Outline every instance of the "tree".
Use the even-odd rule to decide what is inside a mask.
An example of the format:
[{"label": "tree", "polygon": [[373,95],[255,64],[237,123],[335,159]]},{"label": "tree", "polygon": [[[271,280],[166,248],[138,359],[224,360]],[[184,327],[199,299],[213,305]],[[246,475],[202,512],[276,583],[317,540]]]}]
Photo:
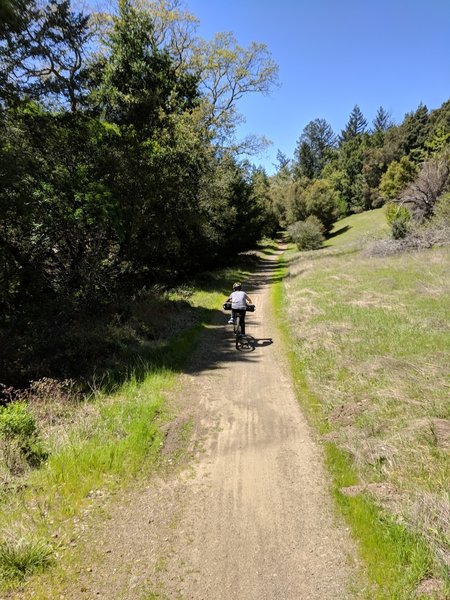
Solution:
[{"label": "tree", "polygon": [[276,169],[278,175],[289,178],[291,175],[291,161],[279,148],[276,157],[276,161],[277,161],[275,165]]},{"label": "tree", "polygon": [[6,31],[10,30],[17,31],[23,24],[23,16],[26,11],[26,0],[0,0],[0,36],[4,35]]},{"label": "tree", "polygon": [[336,137],[330,125],[323,119],[316,119],[306,125],[301,136],[297,142],[297,146],[295,152],[296,164],[295,169],[298,175],[309,177],[311,179],[319,177],[325,165],[330,159],[332,151],[336,145]]},{"label": "tree", "polygon": [[310,183],[309,179],[305,177],[298,178],[286,185],[284,195],[280,197],[284,199],[284,211],[286,224],[290,225],[298,221],[302,221],[306,219],[309,213],[308,212],[305,195],[305,191]]},{"label": "tree", "polygon": [[338,194],[331,184],[331,183],[325,180],[309,180],[306,176],[295,180],[286,187],[285,198],[285,216],[286,224],[290,225],[296,222],[306,220],[308,216],[313,216],[320,220],[323,226],[323,230],[327,232],[330,230],[338,215],[338,207],[339,199]]},{"label": "tree", "polygon": [[270,192],[270,180],[263,168],[257,168],[252,171],[251,179],[252,189],[252,195],[253,201],[257,203],[262,209],[262,217],[263,221],[262,234],[264,236],[274,236],[279,228],[279,225],[275,208]]},{"label": "tree", "polygon": [[450,187],[450,152],[447,152],[440,156],[429,160],[424,163],[416,177],[401,194],[400,202],[405,205],[416,221],[420,222],[432,216],[436,202],[444,193],[449,191]]},{"label": "tree", "polygon": [[334,160],[325,166],[323,173],[323,178],[329,180],[332,184],[335,190],[339,193],[341,207],[345,206],[345,212],[357,212],[369,208],[366,204],[366,200],[364,192],[366,184],[363,173],[364,155],[367,147],[368,135],[352,137],[341,144]]},{"label": "tree", "polygon": [[306,206],[306,211],[308,216],[315,216],[322,224],[325,232],[329,232],[337,218],[338,201],[338,195],[329,182],[325,180],[316,180],[307,187],[304,193],[304,199]]},{"label": "tree", "polygon": [[450,145],[450,126],[447,130],[444,125],[439,125],[434,128],[433,135],[424,141],[424,146],[429,155],[433,155],[441,153]]},{"label": "tree", "polygon": [[268,93],[278,80],[278,67],[272,58],[265,44],[253,42],[246,48],[241,47],[231,33],[217,33],[211,41],[203,40],[196,35],[199,20],[187,11],[182,10],[180,0],[134,0],[129,3],[151,25],[148,30],[155,48],[167,52],[178,75],[191,75],[199,82],[198,88],[203,100],[201,108],[206,125],[215,133],[216,141],[224,151],[230,149],[234,152],[257,152],[268,142],[251,136],[245,140],[237,142],[234,138],[236,126],[242,119],[237,110],[237,103],[245,95],[256,92]]},{"label": "tree", "polygon": [[211,42],[202,41],[193,51],[191,67],[199,74],[200,82],[200,87],[208,102],[208,112],[207,123],[222,131],[228,132],[234,128],[237,119],[236,108],[237,101],[247,94],[257,92],[268,93],[277,80],[278,68],[264,44],[252,42],[247,49],[242,48],[231,33],[217,33]]},{"label": "tree", "polygon": [[110,31],[108,43],[109,51],[107,59],[101,58],[100,63],[102,75],[98,88],[91,96],[91,102],[105,119],[122,125],[133,125],[140,129],[145,128],[147,132],[157,126],[161,126],[166,116],[171,113],[181,112],[193,107],[198,96],[197,81],[193,76],[185,73],[178,73],[167,50],[157,48],[154,40],[152,22],[148,13],[139,11],[127,0],[121,0],[119,4],[119,14],[113,20],[114,28]]},{"label": "tree", "polygon": [[195,46],[196,32],[198,27],[199,21],[194,15],[183,9],[181,0],[136,0],[133,4],[140,14],[144,14],[149,17],[152,24],[152,34],[154,43],[159,50],[164,49],[169,52],[174,65],[179,70],[186,70],[192,59],[192,53]]},{"label": "tree", "polygon": [[403,156],[400,161],[395,161],[391,162],[386,172],[381,179],[379,189],[382,196],[389,201],[399,197],[399,195],[405,188],[415,177],[417,173],[417,167],[415,163],[405,156]]},{"label": "tree", "polygon": [[367,121],[363,115],[358,105],[355,105],[351,113],[348,121],[344,130],[342,130],[340,138],[340,142],[341,144],[359,136],[366,131],[367,125]]},{"label": "tree", "polygon": [[416,162],[420,162],[424,159],[423,145],[428,136],[429,130],[429,119],[428,110],[425,105],[420,104],[416,111],[406,114],[403,122],[400,127],[401,141],[401,148],[404,155],[410,155]]},{"label": "tree", "polygon": [[431,136],[440,135],[444,135],[450,132],[450,100],[447,101],[443,103],[441,107],[431,112],[429,116],[428,124],[431,130]]},{"label": "tree", "polygon": [[86,91],[85,52],[93,34],[89,27],[89,16],[71,11],[69,0],[51,0],[41,8],[32,2],[28,3],[22,16],[22,27],[6,31],[4,35],[4,44],[0,46],[0,58],[3,63],[6,76],[2,82],[2,96],[10,100],[28,97],[60,106],[67,103],[71,111],[77,111]]},{"label": "tree", "polygon": [[383,133],[387,131],[393,124],[392,122],[390,113],[385,110],[381,105],[377,111],[375,119],[373,121],[373,133]]}]

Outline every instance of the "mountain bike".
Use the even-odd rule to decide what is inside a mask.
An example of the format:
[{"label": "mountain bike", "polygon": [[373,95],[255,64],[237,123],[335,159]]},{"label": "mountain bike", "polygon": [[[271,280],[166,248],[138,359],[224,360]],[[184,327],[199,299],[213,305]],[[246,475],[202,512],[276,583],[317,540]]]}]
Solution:
[{"label": "mountain bike", "polygon": [[[238,350],[246,347],[249,345],[248,338],[244,335],[242,333],[241,315],[237,312],[234,323],[233,331],[235,335],[235,346]],[[247,312],[255,312],[255,305],[249,304],[247,307]],[[228,303],[224,303],[223,308],[226,310],[231,310],[231,303],[227,302]]]}]

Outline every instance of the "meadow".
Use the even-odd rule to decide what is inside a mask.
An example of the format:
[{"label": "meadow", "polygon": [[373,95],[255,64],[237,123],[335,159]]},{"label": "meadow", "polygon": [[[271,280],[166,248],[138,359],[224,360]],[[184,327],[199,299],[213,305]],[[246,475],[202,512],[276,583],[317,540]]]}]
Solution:
[{"label": "meadow", "polygon": [[348,217],[338,222],[324,248],[318,251],[300,253],[291,248],[285,260],[286,277],[277,302],[282,314],[298,396],[322,440],[329,467],[334,477],[334,490],[337,500],[352,526],[377,587],[373,597],[384,598],[448,597],[450,590],[450,498],[448,484],[450,480],[450,388],[449,381],[450,343],[450,247],[443,247],[382,257],[371,255],[370,245],[387,234],[383,209]]}]

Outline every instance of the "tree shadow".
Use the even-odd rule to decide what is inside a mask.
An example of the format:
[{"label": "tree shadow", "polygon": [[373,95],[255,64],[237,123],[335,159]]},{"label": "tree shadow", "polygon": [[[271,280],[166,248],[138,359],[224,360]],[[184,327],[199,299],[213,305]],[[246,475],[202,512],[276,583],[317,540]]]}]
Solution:
[{"label": "tree shadow", "polygon": [[345,225],[339,229],[330,233],[327,235],[327,239],[331,239],[344,233],[348,231],[351,227],[350,225]]},{"label": "tree shadow", "polygon": [[[143,300],[139,315],[120,322],[120,314],[106,320],[96,315],[79,315],[78,319],[69,323],[53,321],[47,316],[34,325],[32,344],[30,331],[23,331],[23,340],[27,342],[28,354],[24,354],[23,360],[32,359],[26,369],[0,382],[22,390],[32,382],[45,377],[60,380],[75,380],[83,394],[93,389],[110,393],[131,378],[141,382],[149,373],[163,370],[192,373],[220,367],[223,362],[239,360],[256,361],[262,358],[256,350],[272,344],[271,338],[247,336],[247,349],[237,352],[235,346],[235,336],[228,334],[225,326],[227,317],[222,310],[192,306],[187,300],[159,297],[147,302]],[[244,287],[250,293],[282,280],[277,261],[273,259],[252,257],[244,259],[246,265],[254,269]],[[233,282],[225,280],[223,275],[210,274],[199,284],[202,290],[220,292],[226,298]],[[251,329],[254,317],[252,313],[247,318],[247,324]],[[155,332],[155,322],[159,332]]]}]

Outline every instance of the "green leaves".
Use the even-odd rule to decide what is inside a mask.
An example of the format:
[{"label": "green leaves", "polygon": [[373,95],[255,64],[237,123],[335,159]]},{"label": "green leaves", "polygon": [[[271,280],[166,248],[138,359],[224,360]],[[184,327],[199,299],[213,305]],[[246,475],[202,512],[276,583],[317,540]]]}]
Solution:
[{"label": "green leaves", "polygon": [[[250,165],[238,159],[239,142],[231,147],[238,100],[246,93],[269,90],[276,78],[276,67],[264,45],[254,43],[244,50],[230,34],[218,35],[211,44],[201,44],[194,35],[196,21],[169,3],[120,1],[117,13],[102,18],[74,12],[68,0],[50,0],[42,6],[28,2],[21,29],[6,27],[4,43],[0,47],[5,68],[0,81],[0,100],[5,110],[0,112],[0,310],[6,317],[0,328],[8,343],[0,347],[0,368],[27,374],[27,363],[35,362],[36,346],[52,344],[44,338],[50,325],[61,334],[82,315],[127,309],[128,299],[144,287],[170,284],[214,263],[222,256],[229,258],[252,245],[260,237],[272,207],[254,189]],[[47,376],[45,359],[35,368]],[[101,25],[102,46],[95,34]],[[61,357],[61,371],[68,363]]]}]

